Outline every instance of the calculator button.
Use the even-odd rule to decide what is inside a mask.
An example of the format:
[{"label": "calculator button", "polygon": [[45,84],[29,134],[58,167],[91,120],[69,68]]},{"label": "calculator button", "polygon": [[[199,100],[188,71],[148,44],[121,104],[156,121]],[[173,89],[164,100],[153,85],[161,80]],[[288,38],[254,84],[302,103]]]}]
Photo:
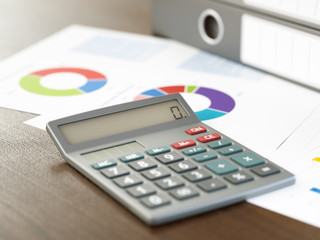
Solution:
[{"label": "calculator button", "polygon": [[169,167],[173,170],[178,173],[180,173],[196,169],[198,167],[195,164],[188,160],[184,160],[186,161],[183,161],[169,165]]},{"label": "calculator button", "polygon": [[171,195],[178,200],[183,200],[194,197],[199,196],[199,192],[194,189],[195,188],[185,186],[185,187],[180,188],[173,190],[172,190],[169,192],[170,194]]},{"label": "calculator button", "polygon": [[121,161],[124,162],[128,162],[136,160],[143,159],[144,157],[145,156],[141,153],[134,153],[126,155],[125,155],[121,157],[120,158]]},{"label": "calculator button", "polygon": [[220,150],[219,149],[219,153],[225,156],[232,155],[230,154],[238,153],[243,151],[243,148],[239,146],[235,145],[236,146],[227,147]]},{"label": "calculator button", "polygon": [[262,164],[265,162],[262,158],[251,152],[244,152],[239,154],[238,154],[231,157],[231,159],[239,164],[244,167],[251,167]]},{"label": "calculator button", "polygon": [[201,133],[208,131],[207,130],[205,127],[201,126],[197,127],[196,127],[189,129],[186,130],[187,134],[192,135],[198,134]]},{"label": "calculator button", "polygon": [[242,171],[237,171],[239,172],[232,173],[225,176],[224,178],[230,182],[234,184],[238,184],[246,182],[253,180],[253,177],[249,174]]},{"label": "calculator button", "polygon": [[183,160],[185,158],[179,154],[175,152],[169,152],[171,153],[166,153],[155,157],[157,160],[165,164],[171,163]]},{"label": "calculator button", "polygon": [[150,149],[147,150],[146,153],[151,156],[153,156],[164,153],[169,152],[171,151],[169,147],[167,146],[161,146],[163,147],[158,147]]},{"label": "calculator button", "polygon": [[152,160],[148,159],[142,159],[144,160],[140,160],[129,163],[129,166],[133,168],[134,170],[139,171],[145,170],[156,167],[157,166]]},{"label": "calculator button", "polygon": [[272,165],[268,163],[266,164],[262,164],[264,165],[257,166],[251,169],[251,171],[262,177],[268,176],[273,174],[281,172],[279,171],[281,170]]},{"label": "calculator button", "polygon": [[111,159],[107,160],[93,164],[92,167],[93,168],[97,170],[98,170],[109,167],[117,165],[117,162],[115,160]]},{"label": "calculator button", "polygon": [[194,140],[190,139],[188,140],[187,140],[179,142],[172,144],[172,146],[176,149],[182,149],[188,147],[190,147],[196,145],[196,142]]},{"label": "calculator button", "polygon": [[232,144],[230,140],[226,139],[222,139],[217,141],[211,142],[209,143],[208,146],[213,149],[218,149],[223,147],[230,146]]},{"label": "calculator button", "polygon": [[156,181],[155,184],[161,188],[165,190],[168,190],[174,188],[179,187],[184,185],[184,182],[179,179],[180,178],[174,177],[169,177],[171,178],[166,178]]},{"label": "calculator button", "polygon": [[157,193],[156,192],[156,190],[154,188],[147,184],[142,184],[144,185],[139,185],[128,189],[127,192],[134,197],[138,198],[141,197],[142,197]]},{"label": "calculator button", "polygon": [[151,180],[155,180],[166,177],[170,176],[170,172],[165,169],[161,167],[160,167],[158,168],[157,168],[142,172],[142,175],[148,179]]},{"label": "calculator button", "polygon": [[198,170],[191,171],[183,174],[182,176],[191,182],[196,182],[208,179],[212,177],[209,173],[202,169],[198,169]]},{"label": "calculator button", "polygon": [[123,176],[129,174],[129,172],[125,167],[121,166],[114,166],[116,167],[112,167],[101,170],[101,173],[105,176],[111,179],[117,177]]},{"label": "calculator button", "polygon": [[213,161],[212,161],[208,163],[207,162],[204,166],[211,171],[219,175],[221,175],[236,171],[238,170],[238,167],[235,165],[231,163],[225,159],[221,159]]},{"label": "calculator button", "polygon": [[227,187],[227,185],[220,180],[216,178],[212,178],[214,179],[210,179],[197,184],[198,187],[207,192],[211,192],[219,190]]},{"label": "calculator button", "polygon": [[122,177],[121,177],[114,180],[115,183],[119,186],[123,188],[129,187],[143,183],[142,182],[142,180],[136,176],[134,175],[130,175]]},{"label": "calculator button", "polygon": [[159,195],[152,195],[145,198],[140,201],[147,207],[150,208],[154,208],[167,205],[168,204],[170,204],[170,200],[166,196],[162,194],[157,194]]},{"label": "calculator button", "polygon": [[207,153],[201,154],[194,157],[193,159],[197,162],[202,162],[214,159],[215,159],[219,156],[215,153],[213,152],[209,152]]},{"label": "calculator button", "polygon": [[222,137],[219,134],[215,133],[211,134],[209,134],[204,136],[198,137],[198,141],[202,143],[210,142],[216,140],[220,139]]},{"label": "calculator button", "polygon": [[185,155],[190,156],[200,153],[206,152],[208,150],[203,146],[196,146],[192,147],[185,149],[182,151]]}]

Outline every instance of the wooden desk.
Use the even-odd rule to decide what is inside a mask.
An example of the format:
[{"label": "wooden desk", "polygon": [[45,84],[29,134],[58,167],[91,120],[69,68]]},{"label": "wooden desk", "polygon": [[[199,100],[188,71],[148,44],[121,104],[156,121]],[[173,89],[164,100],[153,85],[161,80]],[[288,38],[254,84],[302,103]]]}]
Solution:
[{"label": "wooden desk", "polygon": [[[320,229],[311,226],[246,203],[242,203],[229,207],[177,222],[158,227],[148,227],[123,207],[67,164],[66,164],[45,132],[22,123],[36,115],[0,108],[0,227],[0,239],[161,239],[288,239],[293,240],[320,239]],[[68,25],[75,23],[146,34],[151,34],[151,20],[150,1],[144,0],[0,0],[0,11],[1,15],[0,30],[0,58],[2,59],[50,35]]]}]

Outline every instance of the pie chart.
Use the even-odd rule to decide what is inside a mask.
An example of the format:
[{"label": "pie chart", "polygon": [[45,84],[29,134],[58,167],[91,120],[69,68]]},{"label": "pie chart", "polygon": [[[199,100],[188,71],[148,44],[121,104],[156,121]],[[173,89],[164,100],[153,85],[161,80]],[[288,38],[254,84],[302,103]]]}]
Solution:
[{"label": "pie chart", "polygon": [[143,92],[134,98],[134,100],[138,100],[175,93],[185,93],[198,94],[203,96],[207,98],[210,102],[209,107],[204,106],[202,110],[195,112],[201,121],[208,120],[220,117],[225,115],[233,110],[235,106],[235,102],[233,98],[224,92],[220,91],[210,88],[198,86],[190,86],[181,85],[177,86],[168,86],[151,89]]},{"label": "pie chart", "polygon": [[[68,96],[79,95],[89,93],[97,90],[104,86],[107,82],[106,77],[102,74],[98,72],[87,69],[81,68],[52,68],[50,69],[46,69],[37,71],[29,74],[25,76],[21,79],[19,84],[23,89],[32,93],[49,96]],[[83,85],[76,88],[64,89],[59,89],[46,87],[41,84],[42,79],[49,76],[53,78],[53,81],[56,80],[58,81],[58,74],[64,74],[62,73],[71,74],[76,74],[82,76],[85,80]],[[66,85],[69,83],[67,82],[73,79],[66,79],[65,84]]]}]

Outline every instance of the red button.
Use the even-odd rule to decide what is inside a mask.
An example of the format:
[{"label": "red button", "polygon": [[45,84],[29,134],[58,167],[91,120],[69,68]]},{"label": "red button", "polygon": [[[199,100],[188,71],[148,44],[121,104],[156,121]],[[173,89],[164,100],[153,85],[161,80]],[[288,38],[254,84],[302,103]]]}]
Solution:
[{"label": "red button", "polygon": [[172,146],[176,149],[180,149],[196,145],[196,142],[193,140],[189,139],[189,140],[178,142],[173,144]]},{"label": "red button", "polygon": [[219,134],[215,133],[211,134],[209,134],[204,136],[198,137],[198,141],[202,142],[203,143],[204,143],[220,139],[222,137]]},{"label": "red button", "polygon": [[205,132],[208,130],[204,127],[200,126],[198,127],[197,127],[189,129],[186,131],[189,135],[193,135]]}]

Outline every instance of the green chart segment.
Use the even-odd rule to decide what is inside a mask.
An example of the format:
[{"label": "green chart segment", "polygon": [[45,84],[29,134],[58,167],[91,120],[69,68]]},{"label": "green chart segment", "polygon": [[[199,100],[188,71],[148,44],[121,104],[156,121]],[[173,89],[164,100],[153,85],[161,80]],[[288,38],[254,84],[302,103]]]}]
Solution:
[{"label": "green chart segment", "polygon": [[[95,91],[104,86],[107,82],[107,78],[100,73],[91,70],[79,68],[50,68],[52,69],[47,69],[34,72],[22,78],[19,83],[22,88],[27,91],[37,94],[49,96],[70,96],[83,94],[88,93]],[[52,74],[56,73],[76,73],[82,75],[86,78],[86,83],[82,86],[78,88],[72,89],[52,89],[42,86],[40,82],[42,78],[46,76]]]},{"label": "green chart segment", "polygon": [[195,86],[188,86],[181,85],[177,86],[169,86],[152,89],[143,92],[134,98],[134,100],[138,100],[153,97],[160,96],[173,93],[189,93],[198,94],[204,96],[210,100],[210,106],[200,111],[195,112],[201,121],[208,120],[220,117],[225,115],[233,110],[235,106],[235,102],[233,98],[227,94],[223,92],[210,88]]}]

